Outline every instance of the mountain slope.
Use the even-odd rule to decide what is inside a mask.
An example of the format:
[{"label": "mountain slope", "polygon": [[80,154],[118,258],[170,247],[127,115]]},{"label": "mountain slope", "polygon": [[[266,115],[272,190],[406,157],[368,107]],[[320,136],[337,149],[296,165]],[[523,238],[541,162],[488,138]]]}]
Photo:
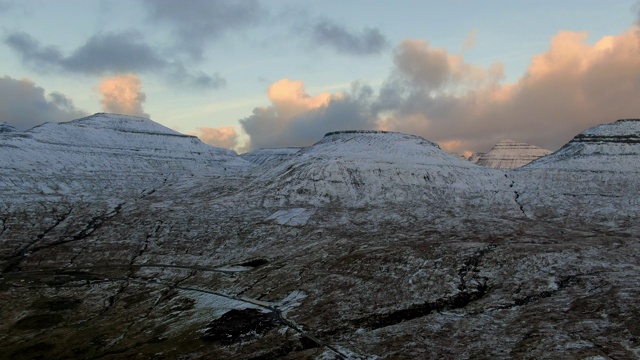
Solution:
[{"label": "mountain slope", "polygon": [[282,147],[278,148],[264,148],[260,149],[247,153],[241,154],[240,157],[244,159],[257,165],[264,165],[268,163],[284,161],[292,156],[302,149],[302,147]]}]

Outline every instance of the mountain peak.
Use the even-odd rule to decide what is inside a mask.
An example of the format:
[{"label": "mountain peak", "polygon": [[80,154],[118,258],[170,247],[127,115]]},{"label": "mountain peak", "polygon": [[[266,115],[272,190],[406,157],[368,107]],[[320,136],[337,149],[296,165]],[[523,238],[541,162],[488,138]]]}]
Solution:
[{"label": "mountain peak", "polygon": [[127,115],[106,113],[97,113],[92,115],[65,123],[61,123],[62,125],[87,127],[117,131],[128,132],[152,134],[173,135],[177,136],[192,137],[189,135],[185,135],[164,126],[148,118]]}]

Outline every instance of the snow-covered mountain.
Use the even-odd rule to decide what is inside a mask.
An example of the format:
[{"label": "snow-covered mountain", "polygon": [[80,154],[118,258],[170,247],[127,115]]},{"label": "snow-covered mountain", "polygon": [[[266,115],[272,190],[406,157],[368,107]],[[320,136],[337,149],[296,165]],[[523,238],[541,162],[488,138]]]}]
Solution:
[{"label": "snow-covered mountain", "polygon": [[593,221],[615,223],[619,226],[628,227],[629,220],[635,217],[640,217],[640,172],[640,120],[620,120],[615,122],[599,125],[586,130],[577,136],[555,153],[539,159],[511,173],[510,177],[515,181],[515,188],[522,194],[521,201],[535,215],[545,217],[551,214],[567,216],[576,216],[583,221]]},{"label": "snow-covered mountain", "polygon": [[443,196],[448,192],[492,191],[508,187],[508,183],[501,172],[479,167],[441,150],[438,145],[417,136],[381,131],[344,131],[326,134],[322,140],[312,146],[302,149],[287,160],[259,175],[256,182],[267,181],[268,185],[259,187],[266,189],[267,198],[281,204],[293,203],[319,205],[337,201],[344,205],[360,206],[366,204],[433,200],[433,196]]},{"label": "snow-covered mountain", "polygon": [[502,139],[488,152],[478,156],[473,156],[470,160],[478,165],[490,168],[499,169],[514,169],[525,165],[537,159],[545,156],[551,153],[551,151],[532,145],[520,142],[516,142],[508,139]]},{"label": "snow-covered mountain", "polygon": [[135,192],[149,191],[170,179],[181,177],[212,177],[240,175],[252,168],[253,164],[243,160],[232,151],[206,145],[195,137],[176,132],[146,118],[101,113],[65,123],[46,123],[23,132],[9,132],[0,134],[0,148],[2,152],[0,159],[0,188],[4,194],[26,195],[33,194],[72,196],[91,196],[97,194],[112,196],[114,191]]},{"label": "snow-covered mountain", "polygon": [[[127,358],[324,359],[521,358],[554,359],[639,358],[638,338],[640,225],[639,121],[623,121],[588,129],[556,153],[514,170],[489,169],[461,160],[421,137],[394,133],[359,131],[330,133],[314,145],[263,165],[247,162],[229,151],[210,147],[145,119],[100,114],[84,119],[0,135],[0,299],[0,353],[9,358]],[[36,196],[45,189],[56,196]],[[24,194],[8,202],[9,194]]]},{"label": "snow-covered mountain", "polygon": [[539,159],[526,167],[530,168],[571,170],[629,172],[640,172],[640,162],[638,158],[640,154],[640,119],[623,119],[615,122],[598,125],[587,130],[576,136],[568,143],[552,155]]}]

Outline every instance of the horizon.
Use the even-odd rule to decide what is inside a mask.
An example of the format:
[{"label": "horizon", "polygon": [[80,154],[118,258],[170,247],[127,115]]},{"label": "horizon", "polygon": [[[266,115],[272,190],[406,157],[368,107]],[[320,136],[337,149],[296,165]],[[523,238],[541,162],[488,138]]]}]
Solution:
[{"label": "horizon", "polygon": [[[96,112],[120,113],[148,118],[179,132],[196,136],[210,145],[234,149],[238,154],[263,147],[309,146],[326,133],[343,130],[385,130],[416,135],[439,144],[442,149],[453,153],[486,152],[503,137],[554,151],[582,131],[596,125],[638,116],[640,105],[635,100],[640,90],[640,63],[636,60],[640,52],[639,6],[635,0],[606,4],[595,1],[565,1],[559,4],[495,1],[483,5],[464,0],[451,5],[434,2],[373,3],[356,1],[348,3],[250,2],[94,1],[65,0],[60,2],[0,0],[1,35],[0,52],[6,64],[0,76],[0,120],[24,131],[43,122],[71,121]],[[55,19],[72,17],[75,21],[59,24]]]}]

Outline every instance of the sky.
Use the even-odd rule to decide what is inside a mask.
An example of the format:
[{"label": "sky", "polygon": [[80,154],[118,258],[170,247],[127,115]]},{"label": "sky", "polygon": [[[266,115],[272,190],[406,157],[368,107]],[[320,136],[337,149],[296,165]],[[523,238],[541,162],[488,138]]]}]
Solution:
[{"label": "sky", "polygon": [[264,147],[312,145],[332,130],[373,129],[415,134],[438,143],[444,150],[465,154],[488,150],[503,137],[556,150],[585,128],[619,119],[640,117],[640,7],[637,1],[573,0],[552,1],[504,0],[471,1],[281,0],[202,0],[0,0],[0,119],[23,131],[44,122],[68,121],[101,111],[148,117],[181,133],[192,134],[211,145],[230,148],[240,153]]}]

